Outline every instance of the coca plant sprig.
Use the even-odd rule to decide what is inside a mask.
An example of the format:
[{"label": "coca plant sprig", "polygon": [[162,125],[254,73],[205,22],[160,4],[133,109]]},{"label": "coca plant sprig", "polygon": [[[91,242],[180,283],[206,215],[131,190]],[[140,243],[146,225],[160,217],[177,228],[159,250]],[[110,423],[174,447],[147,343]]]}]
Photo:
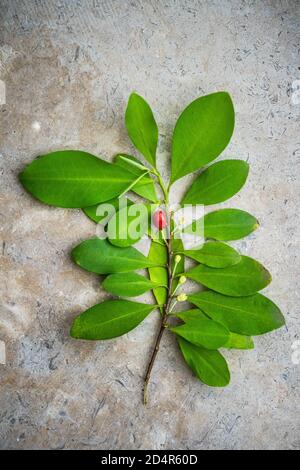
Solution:
[{"label": "coca plant sprig", "polygon": [[[44,203],[61,207],[82,208],[86,215],[96,222],[106,225],[108,239],[94,238],[84,241],[73,249],[72,257],[79,266],[91,272],[106,276],[102,284],[103,288],[117,297],[135,297],[152,289],[155,300],[151,305],[121,298],[105,301],[90,308],[75,318],[71,328],[71,336],[78,339],[95,340],[111,339],[129,332],[140,324],[152,310],[157,309],[161,318],[159,330],[145,376],[143,402],[147,402],[147,387],[163,333],[167,330],[176,335],[183,357],[198,378],[209,386],[224,387],[229,383],[230,375],[226,361],[219,348],[250,349],[254,347],[252,336],[264,334],[282,326],[285,320],[275,303],[258,292],[270,283],[271,275],[260,263],[249,257],[241,255],[232,247],[223,242],[244,238],[258,227],[258,221],[247,212],[237,209],[221,209],[210,212],[203,216],[205,243],[198,249],[185,249],[181,240],[174,237],[174,216],[169,207],[169,189],[174,182],[186,175],[203,168],[182,199],[181,204],[206,205],[221,203],[236,194],[245,183],[248,173],[248,164],[242,160],[230,159],[207,165],[219,156],[229,143],[234,127],[234,109],[229,93],[221,92],[197,98],[181,114],[174,129],[171,154],[171,176],[169,186],[164,182],[156,164],[156,152],[158,141],[158,128],[150,107],[142,97],[134,93],[130,97],[124,118],[130,139],[145,159],[145,163],[130,155],[118,154],[111,164],[86,152],[69,150],[51,153],[34,160],[20,175],[21,182],[30,193]],[[136,218],[130,214],[138,213],[145,201],[148,208],[153,202],[157,209],[144,211],[144,219],[152,218],[159,234],[152,238],[149,254],[145,256],[133,246],[146,232],[147,225],[134,236],[127,228]],[[205,287],[197,293],[186,296],[182,287],[188,277]],[[105,216],[97,211],[99,203],[107,202],[118,211]],[[135,192],[144,202],[121,204],[129,191]],[[188,301],[194,308],[178,312],[173,310],[176,301]],[[185,272],[184,257],[194,260],[196,266]],[[149,277],[135,271],[148,268]]]}]

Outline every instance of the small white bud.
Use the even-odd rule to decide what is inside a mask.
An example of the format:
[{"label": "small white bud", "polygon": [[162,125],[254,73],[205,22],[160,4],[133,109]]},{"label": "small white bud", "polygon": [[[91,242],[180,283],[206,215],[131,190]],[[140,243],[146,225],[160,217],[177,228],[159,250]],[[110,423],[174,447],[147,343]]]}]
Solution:
[{"label": "small white bud", "polygon": [[177,296],[177,300],[178,302],[182,302],[186,301],[188,297],[187,296],[187,295],[183,293],[184,294],[181,294]]},{"label": "small white bud", "polygon": [[179,281],[180,284],[184,284],[186,281],[186,277],[184,276],[180,276]]},{"label": "small white bud", "polygon": [[181,256],[180,255],[176,255],[175,258],[175,263],[178,264],[181,260]]}]

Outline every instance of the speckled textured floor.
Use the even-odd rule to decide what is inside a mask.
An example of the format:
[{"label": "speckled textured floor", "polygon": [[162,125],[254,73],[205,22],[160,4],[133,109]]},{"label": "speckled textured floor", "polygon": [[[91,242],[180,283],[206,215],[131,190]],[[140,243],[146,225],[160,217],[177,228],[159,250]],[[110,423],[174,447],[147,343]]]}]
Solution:
[{"label": "speckled textured floor", "polygon": [[[1,319],[0,340],[6,344],[6,365],[1,364],[0,433],[1,449],[79,448],[84,449],[249,449],[300,449],[299,387],[300,367],[292,348],[299,336],[299,213],[300,100],[295,90],[300,79],[300,1],[256,1],[120,0],[38,1],[0,0],[0,79],[6,84],[6,103],[0,106],[1,241],[0,310]],[[257,339],[255,351],[232,351],[226,353],[232,373],[231,385],[225,389],[210,389],[197,381],[183,362],[171,336],[165,335],[150,387],[150,404],[145,408],[141,403],[142,380],[158,321],[158,315],[155,311],[134,331],[119,339],[102,343],[91,343],[69,339],[68,330],[74,315],[108,296],[99,287],[98,278],[73,266],[69,256],[70,249],[80,241],[94,234],[95,227],[80,211],[49,208],[32,199],[18,183],[17,174],[35,155],[61,148],[81,148],[108,159],[118,151],[133,152],[122,123],[128,94],[134,89],[147,98],[155,113],[160,129],[160,159],[164,176],[168,173],[168,149],[172,129],[178,114],[191,100],[203,94],[223,89],[231,92],[236,108],[236,126],[232,142],[223,155],[246,159],[252,165],[249,179],[242,191],[221,207],[238,207],[253,213],[261,222],[261,229],[234,246],[263,262],[273,274],[273,283],[265,290],[281,307],[287,318],[287,327]],[[187,177],[174,185],[173,198],[189,183]]]}]

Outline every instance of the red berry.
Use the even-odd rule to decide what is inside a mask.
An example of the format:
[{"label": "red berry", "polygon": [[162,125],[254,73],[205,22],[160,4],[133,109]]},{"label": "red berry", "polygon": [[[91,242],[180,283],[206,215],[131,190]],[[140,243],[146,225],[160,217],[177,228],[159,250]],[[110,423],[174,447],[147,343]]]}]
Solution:
[{"label": "red berry", "polygon": [[167,221],[166,214],[165,212],[161,210],[157,210],[154,214],[153,219],[154,225],[160,230],[161,230],[167,226]]}]

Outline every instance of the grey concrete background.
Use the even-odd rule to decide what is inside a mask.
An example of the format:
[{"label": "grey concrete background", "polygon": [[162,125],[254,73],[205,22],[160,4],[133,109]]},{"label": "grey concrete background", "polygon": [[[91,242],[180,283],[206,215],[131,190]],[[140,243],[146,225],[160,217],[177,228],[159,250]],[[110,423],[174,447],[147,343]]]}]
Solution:
[{"label": "grey concrete background", "polygon": [[[292,345],[299,337],[299,169],[300,140],[299,131],[300,104],[293,97],[294,80],[300,79],[299,1],[254,1],[122,0],[35,1],[1,0],[0,79],[6,83],[6,104],[0,107],[1,125],[1,322],[0,339],[6,343],[7,363],[1,366],[1,448],[162,449],[300,449],[299,415],[299,365],[292,363]],[[251,166],[249,180],[241,193],[222,206],[238,207],[254,213],[261,222],[260,231],[234,245],[263,262],[273,272],[273,283],[265,290],[281,307],[287,318],[287,328],[256,339],[256,350],[247,352],[235,351],[225,353],[232,372],[232,383],[227,389],[210,389],[197,381],[183,362],[172,337],[165,335],[150,387],[150,404],[144,408],[141,403],[142,380],[158,321],[157,311],[149,316],[138,329],[119,339],[102,343],[81,342],[70,339],[68,331],[73,316],[108,296],[100,289],[97,277],[80,270],[71,263],[68,252],[80,241],[94,234],[94,225],[79,211],[50,208],[34,201],[17,182],[18,171],[36,155],[60,148],[80,148],[109,159],[117,151],[132,151],[124,129],[123,116],[128,94],[134,89],[145,96],[153,108],[160,128],[160,158],[162,171],[167,175],[170,135],[179,112],[193,99],[202,94],[224,89],[231,93],[236,107],[236,127],[232,142],[223,154],[248,160]],[[173,197],[188,183],[187,177],[176,184]]]}]

